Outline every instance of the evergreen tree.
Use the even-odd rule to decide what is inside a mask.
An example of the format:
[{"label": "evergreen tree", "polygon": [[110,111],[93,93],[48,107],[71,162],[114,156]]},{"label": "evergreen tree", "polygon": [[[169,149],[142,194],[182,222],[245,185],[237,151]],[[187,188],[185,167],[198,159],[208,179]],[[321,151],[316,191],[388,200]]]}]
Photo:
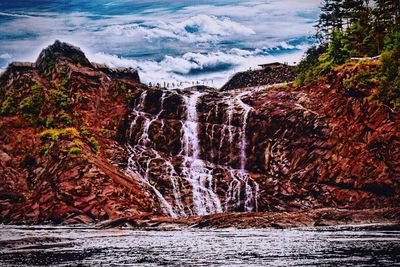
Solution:
[{"label": "evergreen tree", "polygon": [[343,5],[343,0],[323,0],[321,8],[321,12],[317,26],[318,31],[317,36],[324,42],[328,41],[332,36],[333,31],[342,30],[343,28],[343,23],[344,15],[342,7]]}]

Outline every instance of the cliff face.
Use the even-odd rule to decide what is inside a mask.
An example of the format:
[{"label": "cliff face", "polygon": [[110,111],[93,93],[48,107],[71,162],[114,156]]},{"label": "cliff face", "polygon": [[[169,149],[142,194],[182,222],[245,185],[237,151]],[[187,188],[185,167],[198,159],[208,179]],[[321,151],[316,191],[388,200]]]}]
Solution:
[{"label": "cliff face", "polygon": [[[341,88],[320,81],[294,91],[289,88],[273,88],[245,91],[238,90],[221,93],[212,91],[199,93],[176,91],[148,90],[138,94],[136,104],[130,117],[131,124],[126,133],[132,150],[132,169],[137,171],[158,189],[168,204],[165,213],[192,215],[214,212],[243,211],[290,211],[331,207],[354,209],[398,206],[399,174],[399,116],[388,108],[370,103],[362,96],[354,97]],[[195,114],[193,103],[197,103]],[[197,133],[197,137],[193,137],[193,132]],[[193,187],[200,188],[196,192]]]},{"label": "cliff face", "polygon": [[91,222],[145,214],[149,212],[177,217],[237,211],[296,211],[328,207],[352,209],[398,207],[400,170],[400,115],[387,107],[368,101],[369,90],[355,83],[349,87],[346,82],[358,69],[352,66],[334,72],[327,78],[297,89],[289,87],[260,87],[256,89],[219,91],[210,89],[200,90],[172,90],[148,88],[140,83],[137,73],[131,69],[110,69],[105,66],[89,62],[80,50],[64,43],[56,43],[41,54],[36,64],[14,64],[1,76],[0,101],[2,114],[0,118],[0,217],[3,222]]},{"label": "cliff face", "polygon": [[80,50],[67,44],[58,42],[43,51],[35,64],[12,64],[0,78],[0,104],[2,114],[0,118],[0,220],[4,222],[31,223],[50,222],[89,222],[138,214],[152,210],[153,201],[148,193],[137,180],[135,176],[126,175],[117,165],[119,159],[124,157],[125,150],[123,145],[117,141],[119,127],[123,122],[128,106],[130,92],[141,86],[138,79],[124,79],[124,73],[130,70],[98,69],[88,61]]}]

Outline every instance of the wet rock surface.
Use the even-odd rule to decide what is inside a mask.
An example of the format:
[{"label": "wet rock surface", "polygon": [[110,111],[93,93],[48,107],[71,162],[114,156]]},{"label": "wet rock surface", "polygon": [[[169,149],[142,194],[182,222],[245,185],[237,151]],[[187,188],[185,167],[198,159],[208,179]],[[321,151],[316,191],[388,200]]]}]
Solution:
[{"label": "wet rock surface", "polygon": [[[215,226],[232,224],[257,225],[251,218],[270,216],[271,226],[277,218],[274,214],[295,212],[287,218],[301,224],[314,225],[299,212],[319,210],[318,214],[324,214],[324,208],[353,210],[372,209],[370,216],[383,220],[392,213],[398,218],[400,169],[400,118],[399,113],[384,106],[366,100],[363,88],[352,88],[351,95],[335,80],[349,74],[339,72],[331,73],[329,77],[296,89],[289,86],[268,86],[231,90],[222,92],[208,88],[173,90],[149,88],[142,84],[136,71],[129,69],[110,69],[103,65],[89,62],[80,50],[64,43],[57,43],[43,51],[36,64],[12,64],[0,78],[0,183],[0,221],[7,223],[89,223],[138,217],[167,215],[175,219],[219,213],[204,219],[205,225]],[[383,215],[372,210],[393,207]],[[316,225],[320,215],[310,215]],[[341,221],[335,214],[332,221]],[[34,108],[30,105],[32,101],[39,106]],[[233,213],[246,211],[259,213]]]}]

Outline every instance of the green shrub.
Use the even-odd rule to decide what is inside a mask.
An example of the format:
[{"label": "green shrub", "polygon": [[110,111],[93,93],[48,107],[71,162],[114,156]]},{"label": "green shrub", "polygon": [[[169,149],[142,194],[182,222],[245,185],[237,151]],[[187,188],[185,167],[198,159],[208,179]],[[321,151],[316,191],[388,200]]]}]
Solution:
[{"label": "green shrub", "polygon": [[82,151],[81,149],[77,147],[74,147],[69,150],[69,154],[74,155],[79,155],[83,152]]},{"label": "green shrub", "polygon": [[67,113],[63,112],[60,115],[59,119],[68,126],[71,126],[73,124],[72,119]]},{"label": "green shrub", "polygon": [[100,148],[97,140],[95,137],[91,137],[90,136],[89,141],[92,151],[97,153],[98,152]]},{"label": "green shrub", "polygon": [[0,113],[0,114],[5,115],[12,115],[16,113],[15,106],[15,101],[13,97],[12,96],[8,96],[3,102],[1,106]]},{"label": "green shrub", "polygon": [[83,128],[81,128],[81,131],[82,135],[86,136],[90,136],[91,134],[89,131]]},{"label": "green shrub", "polygon": [[380,89],[380,98],[386,103],[395,107],[400,107],[400,40],[396,39],[400,37],[400,32],[394,32],[393,35],[394,36],[390,41],[386,40],[386,42],[388,49],[383,52],[380,59],[382,66],[382,73],[379,80],[381,84]]},{"label": "green shrub", "polygon": [[69,81],[70,82],[68,78],[64,78],[60,83],[59,86],[65,90],[69,85]]},{"label": "green shrub", "polygon": [[45,122],[46,129],[47,128],[53,128],[54,126],[54,120],[51,116],[50,118],[47,118]]},{"label": "green shrub", "polygon": [[25,98],[21,101],[19,105],[19,109],[22,113],[26,115],[37,116],[40,112],[42,106],[44,102],[44,95],[42,86],[36,83],[32,86],[31,91],[31,95]]},{"label": "green shrub", "polygon": [[318,46],[314,46],[306,51],[305,56],[301,61],[296,68],[298,74],[294,82],[294,86],[297,87],[302,85],[310,81],[318,76],[316,69],[316,67],[326,60],[326,55],[327,45],[320,45]]},{"label": "green shrub", "polygon": [[347,79],[343,80],[343,86],[348,90],[354,87],[365,88],[371,88],[375,86],[374,76],[375,77],[376,77],[376,73],[371,73],[370,71],[366,70],[359,70],[356,75],[351,76]]},{"label": "green shrub", "polygon": [[52,103],[58,108],[64,109],[68,109],[72,106],[71,105],[69,101],[68,94],[66,91],[58,89],[51,89],[49,92],[50,98]]},{"label": "green shrub", "polygon": [[69,127],[71,128],[57,129],[48,129],[42,132],[40,135],[41,138],[53,141],[57,141],[59,138],[60,137],[65,137],[72,140],[73,139],[80,136],[79,131],[74,128]]}]

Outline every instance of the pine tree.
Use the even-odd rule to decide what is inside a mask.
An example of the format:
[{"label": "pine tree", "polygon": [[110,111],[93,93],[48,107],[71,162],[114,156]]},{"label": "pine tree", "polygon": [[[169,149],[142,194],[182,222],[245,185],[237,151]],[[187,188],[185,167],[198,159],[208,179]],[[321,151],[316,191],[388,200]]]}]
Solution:
[{"label": "pine tree", "polygon": [[343,7],[343,0],[323,0],[321,8],[321,12],[317,26],[318,31],[317,36],[324,41],[329,41],[332,37],[333,31],[339,31],[343,30],[343,22],[344,18]]},{"label": "pine tree", "polygon": [[327,37],[328,36],[329,36],[331,31],[333,27],[333,20],[332,16],[333,12],[333,1],[331,0],[324,0],[322,3],[321,10],[321,14],[320,14],[317,26],[317,35],[321,42],[322,42],[326,41]]}]

